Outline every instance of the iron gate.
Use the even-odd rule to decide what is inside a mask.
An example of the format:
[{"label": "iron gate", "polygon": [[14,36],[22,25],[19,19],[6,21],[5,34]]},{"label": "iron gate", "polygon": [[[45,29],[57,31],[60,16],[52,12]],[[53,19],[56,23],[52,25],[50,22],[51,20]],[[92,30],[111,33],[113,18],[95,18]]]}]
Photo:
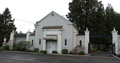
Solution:
[{"label": "iron gate", "polygon": [[115,54],[115,44],[116,43],[112,44],[112,54],[116,55]]},{"label": "iron gate", "polygon": [[90,52],[90,41],[88,44],[88,55]]}]

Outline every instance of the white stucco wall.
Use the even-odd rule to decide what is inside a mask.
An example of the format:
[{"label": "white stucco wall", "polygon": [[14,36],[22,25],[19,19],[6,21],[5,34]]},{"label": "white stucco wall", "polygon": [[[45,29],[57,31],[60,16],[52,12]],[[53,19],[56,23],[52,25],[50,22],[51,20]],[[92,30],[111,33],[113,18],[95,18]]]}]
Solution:
[{"label": "white stucco wall", "polygon": [[[30,36],[30,46],[31,44],[30,50],[33,51],[34,51],[35,45],[35,39],[34,41],[35,37],[36,36]],[[33,46],[32,43],[32,39],[33,41]]]},{"label": "white stucco wall", "polygon": [[79,35],[78,37],[77,35],[77,39],[76,42],[77,40],[77,45],[80,45],[80,39],[82,42],[82,46],[86,47],[85,46],[85,35]]},{"label": "white stucco wall", "polygon": [[14,40],[16,44],[21,41],[26,41],[26,37],[15,37]]}]

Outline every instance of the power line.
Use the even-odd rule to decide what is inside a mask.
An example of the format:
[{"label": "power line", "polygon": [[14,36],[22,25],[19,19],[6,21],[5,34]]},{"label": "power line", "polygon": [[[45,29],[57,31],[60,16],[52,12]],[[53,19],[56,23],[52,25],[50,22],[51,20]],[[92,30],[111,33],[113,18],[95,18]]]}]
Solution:
[{"label": "power line", "polygon": [[33,23],[35,22],[33,22],[29,21],[17,18],[14,19],[26,22]]}]

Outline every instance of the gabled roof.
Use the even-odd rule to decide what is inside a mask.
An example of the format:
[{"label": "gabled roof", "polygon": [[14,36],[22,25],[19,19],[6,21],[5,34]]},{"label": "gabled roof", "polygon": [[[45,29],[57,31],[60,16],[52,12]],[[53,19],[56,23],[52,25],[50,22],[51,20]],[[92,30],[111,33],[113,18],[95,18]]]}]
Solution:
[{"label": "gabled roof", "polygon": [[44,17],[39,21],[35,23],[35,27],[39,25],[38,24],[42,21],[47,17],[52,14],[55,14],[69,23],[69,25],[73,25],[78,31],[78,28],[71,22],[57,13],[53,11],[51,12],[47,15]]},{"label": "gabled roof", "polygon": [[35,36],[35,33],[31,33],[30,36]]},{"label": "gabled roof", "polygon": [[57,13],[53,11],[51,12],[39,21],[38,22],[37,21],[35,25],[39,23],[43,20],[48,16],[51,14],[55,14],[66,21],[70,23],[68,24],[73,24],[73,23],[69,21],[65,18],[61,16]]}]

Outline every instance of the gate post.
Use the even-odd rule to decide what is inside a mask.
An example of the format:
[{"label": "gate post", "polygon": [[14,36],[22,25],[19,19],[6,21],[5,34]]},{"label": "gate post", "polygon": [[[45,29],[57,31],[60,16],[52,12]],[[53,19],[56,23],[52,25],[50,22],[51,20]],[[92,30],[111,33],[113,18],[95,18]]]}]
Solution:
[{"label": "gate post", "polygon": [[89,54],[89,51],[87,50],[89,50],[88,46],[89,42],[89,33],[88,28],[86,28],[85,35],[85,54]]},{"label": "gate post", "polygon": [[[112,32],[112,44],[116,44],[115,45],[114,47],[116,47],[112,49],[117,56],[118,54],[118,31],[115,30],[115,26]],[[114,49],[116,50],[113,50]]]}]

